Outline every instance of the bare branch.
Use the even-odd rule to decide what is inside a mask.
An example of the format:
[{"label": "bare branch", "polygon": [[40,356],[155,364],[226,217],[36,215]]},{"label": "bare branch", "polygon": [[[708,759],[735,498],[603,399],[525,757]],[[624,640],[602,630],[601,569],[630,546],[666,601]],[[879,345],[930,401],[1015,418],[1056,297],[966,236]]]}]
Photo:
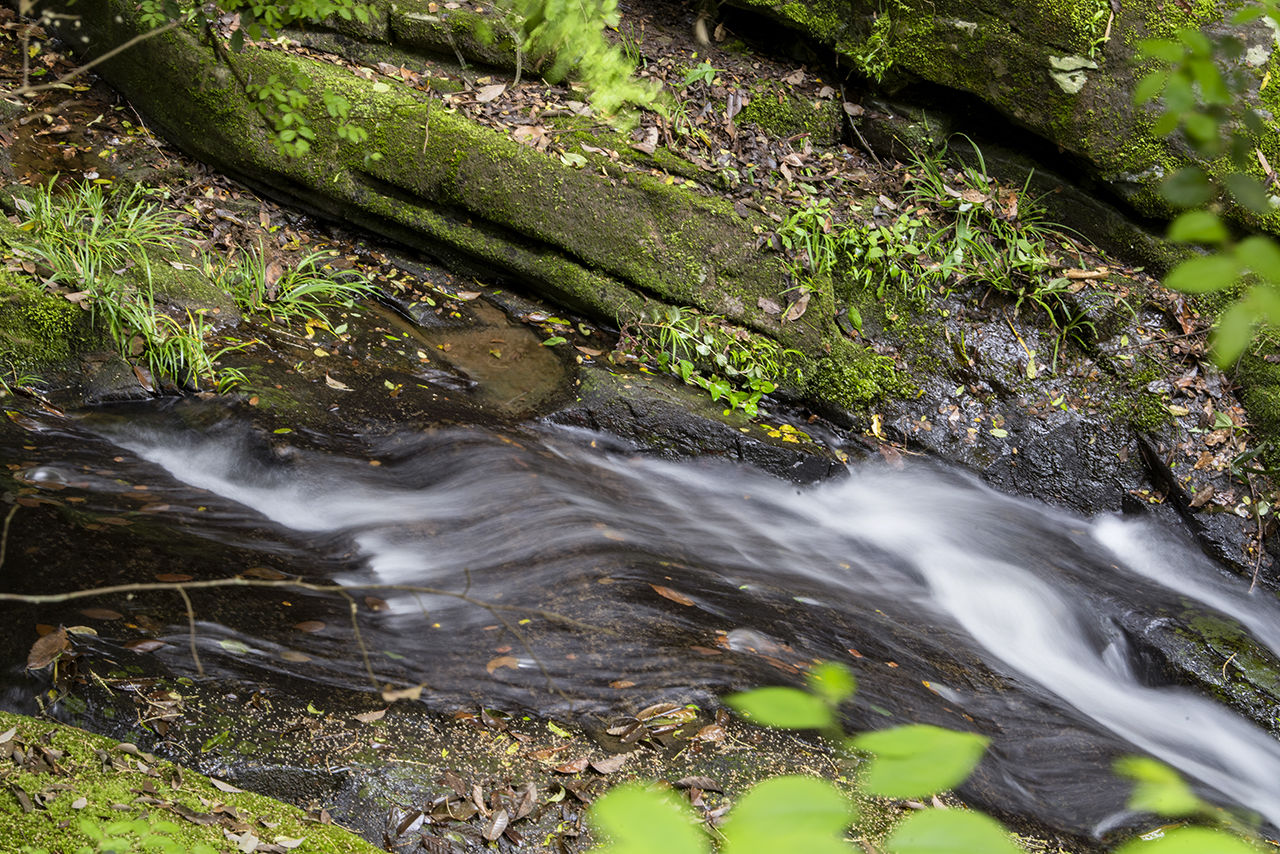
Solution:
[{"label": "bare branch", "polygon": [[199,676],[204,676],[204,670],[198,653],[195,614],[192,602],[185,589],[180,584],[176,589],[185,603],[189,627],[191,654]]}]

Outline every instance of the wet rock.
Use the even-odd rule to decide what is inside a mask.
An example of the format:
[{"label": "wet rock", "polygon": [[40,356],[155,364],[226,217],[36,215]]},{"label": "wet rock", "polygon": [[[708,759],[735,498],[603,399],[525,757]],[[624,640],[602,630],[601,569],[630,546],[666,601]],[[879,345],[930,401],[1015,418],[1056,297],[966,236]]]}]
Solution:
[{"label": "wet rock", "polygon": [[844,464],[826,447],[810,442],[796,443],[770,437],[764,428],[741,417],[722,415],[723,407],[711,401],[703,392],[677,384],[673,379],[636,372],[613,372],[601,367],[585,367],[581,372],[577,400],[548,417],[552,423],[586,428],[622,438],[641,450],[673,458],[711,456],[743,461],[790,480],[806,483],[844,473]]}]

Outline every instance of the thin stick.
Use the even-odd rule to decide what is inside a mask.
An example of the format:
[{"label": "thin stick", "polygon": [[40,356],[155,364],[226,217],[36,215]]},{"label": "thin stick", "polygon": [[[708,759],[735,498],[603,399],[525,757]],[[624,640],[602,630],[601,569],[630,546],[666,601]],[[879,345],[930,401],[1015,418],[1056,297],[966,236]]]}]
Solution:
[{"label": "thin stick", "polygon": [[115,585],[49,594],[0,593],[0,601],[21,602],[31,604],[63,603],[81,599],[123,593],[158,591],[172,591],[180,587],[188,589],[209,589],[234,587],[292,588],[324,593],[340,593],[350,590],[393,591],[443,596],[472,604],[492,612],[501,611],[537,616],[565,626],[617,636],[621,634],[615,630],[582,622],[553,611],[530,607],[492,603],[445,589],[411,585],[385,584],[326,585],[294,580],[272,580],[237,577],[181,582],[146,582]]},{"label": "thin stick", "polygon": [[21,505],[15,503],[6,516],[3,527],[3,532],[0,536],[0,568],[4,563],[10,526],[12,519]]},{"label": "thin stick", "polygon": [[191,655],[199,676],[205,675],[198,651],[197,644],[196,619],[193,605],[189,596],[183,586],[178,585],[176,589],[184,602],[188,618]]},{"label": "thin stick", "polygon": [[358,606],[354,598],[344,590],[338,591],[348,602],[350,611],[351,623],[354,638],[360,651],[365,668],[374,689],[378,690],[380,686],[371,664],[367,646],[364,642],[360,631],[358,619]]}]

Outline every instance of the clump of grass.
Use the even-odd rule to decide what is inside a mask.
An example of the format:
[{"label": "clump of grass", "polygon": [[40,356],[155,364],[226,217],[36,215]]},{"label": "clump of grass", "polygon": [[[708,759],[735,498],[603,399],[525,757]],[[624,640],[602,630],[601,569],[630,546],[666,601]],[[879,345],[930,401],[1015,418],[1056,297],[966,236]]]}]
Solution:
[{"label": "clump of grass", "polygon": [[202,377],[222,385],[214,360],[233,347],[210,353],[206,342],[210,331],[202,314],[187,312],[184,321],[156,309],[152,265],[156,258],[171,258],[194,246],[195,235],[139,185],[126,192],[87,182],[61,187],[52,182],[39,188],[30,198],[14,200],[25,220],[20,227],[31,235],[32,241],[17,248],[44,266],[47,280],[83,294],[96,322],[104,325],[123,356],[143,362],[150,371],[156,387],[165,378],[182,386],[197,387]]},{"label": "clump of grass", "polygon": [[267,316],[277,322],[286,324],[297,321],[318,320],[329,326],[326,310],[352,307],[357,300],[370,296],[375,289],[366,275],[354,270],[335,270],[327,263],[339,253],[333,251],[317,250],[306,255],[290,268],[284,268],[269,259],[260,245],[239,255],[235,262],[221,271],[221,281],[243,311]]}]

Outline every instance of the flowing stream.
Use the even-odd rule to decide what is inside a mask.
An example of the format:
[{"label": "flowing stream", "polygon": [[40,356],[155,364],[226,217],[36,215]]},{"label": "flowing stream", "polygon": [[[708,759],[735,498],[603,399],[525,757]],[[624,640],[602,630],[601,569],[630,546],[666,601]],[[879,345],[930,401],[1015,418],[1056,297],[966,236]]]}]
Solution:
[{"label": "flowing stream", "polygon": [[[11,450],[20,478],[48,503],[15,517],[14,541],[79,536],[86,542],[74,558],[12,547],[5,576],[50,581],[66,568],[65,587],[85,586],[87,564],[98,584],[178,571],[212,579],[246,571],[344,584],[361,605],[357,638],[344,600],[303,590],[225,590],[196,597],[198,646],[208,668],[351,686],[368,684],[361,643],[380,682],[426,686],[428,702],[503,705],[560,713],[610,709],[664,699],[699,702],[762,681],[795,682],[804,664],[829,657],[850,665],[861,685],[847,722],[854,728],[924,720],[992,735],[993,747],[970,790],[975,796],[1080,831],[1098,832],[1123,817],[1124,788],[1109,771],[1116,756],[1147,753],[1175,767],[1220,801],[1237,804],[1280,826],[1280,743],[1268,732],[1180,680],[1145,638],[1179,632],[1193,619],[1207,617],[1244,625],[1260,649],[1280,656],[1280,609],[1273,597],[1219,571],[1190,546],[1143,522],[1111,517],[1084,519],[997,494],[956,473],[924,465],[896,471],[863,463],[841,478],[802,488],[729,463],[669,462],[635,455],[596,435],[540,426],[504,430],[463,427],[369,438],[269,434],[232,409],[196,402],[37,425],[38,441]],[[166,601],[158,656],[179,673],[193,671],[182,613]],[[370,585],[434,588],[503,607],[494,611],[454,597]]]}]

